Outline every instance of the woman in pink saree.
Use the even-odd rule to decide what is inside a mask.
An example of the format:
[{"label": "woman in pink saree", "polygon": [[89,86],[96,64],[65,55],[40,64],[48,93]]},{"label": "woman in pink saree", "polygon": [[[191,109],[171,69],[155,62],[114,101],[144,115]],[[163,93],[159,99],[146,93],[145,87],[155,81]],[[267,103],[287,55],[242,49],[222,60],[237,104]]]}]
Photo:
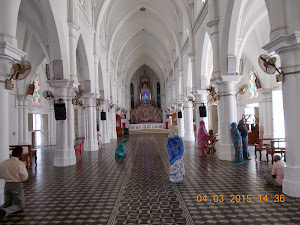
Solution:
[{"label": "woman in pink saree", "polygon": [[198,133],[198,141],[197,143],[200,150],[200,156],[206,155],[206,151],[205,146],[207,145],[208,141],[208,136],[209,136],[205,127],[205,125],[204,121],[200,121],[200,125]]}]

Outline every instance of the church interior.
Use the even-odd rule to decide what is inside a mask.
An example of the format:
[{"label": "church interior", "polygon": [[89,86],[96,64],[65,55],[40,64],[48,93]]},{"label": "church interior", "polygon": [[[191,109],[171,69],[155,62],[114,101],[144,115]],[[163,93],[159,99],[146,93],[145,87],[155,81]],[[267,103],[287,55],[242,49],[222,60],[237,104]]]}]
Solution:
[{"label": "church interior", "polygon": [[[300,123],[298,116],[300,109],[300,16],[300,1],[294,0],[72,0],[0,0],[0,117],[0,163],[9,158],[13,146],[23,146],[22,158],[30,176],[24,183],[26,206],[22,211],[0,219],[0,224],[300,224],[300,158],[298,130]],[[184,144],[184,155],[185,177],[181,183],[169,183],[169,160],[167,144],[170,129],[173,125]],[[231,124],[244,119],[248,132],[248,141],[251,160],[235,163],[235,151],[231,134]],[[198,137],[200,121],[204,121],[207,132],[211,130],[216,136],[217,141],[213,149],[204,156],[199,156]],[[281,188],[267,184],[264,175],[272,173],[273,155],[280,155],[286,164]],[[115,149],[126,138],[125,158],[115,158]],[[4,201],[4,180],[0,178],[0,206]]]}]

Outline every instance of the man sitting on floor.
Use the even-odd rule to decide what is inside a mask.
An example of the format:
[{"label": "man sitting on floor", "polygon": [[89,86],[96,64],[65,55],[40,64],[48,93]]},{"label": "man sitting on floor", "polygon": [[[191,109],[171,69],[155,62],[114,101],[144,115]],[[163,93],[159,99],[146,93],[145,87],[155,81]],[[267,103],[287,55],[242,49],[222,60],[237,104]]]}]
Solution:
[{"label": "man sitting on floor", "polygon": [[282,181],[284,177],[284,168],[286,164],[282,159],[281,161],[281,157],[275,154],[273,158],[275,162],[272,167],[272,171],[271,175],[266,175],[264,176],[268,183],[276,186],[282,186]]},{"label": "man sitting on floor", "polygon": [[12,152],[12,157],[0,163],[0,178],[6,181],[4,189],[4,204],[0,208],[0,217],[6,217],[12,213],[22,210],[25,204],[24,191],[22,181],[26,181],[28,177],[28,173],[26,168],[24,162],[20,161],[19,159],[22,153],[22,147],[15,147]]}]

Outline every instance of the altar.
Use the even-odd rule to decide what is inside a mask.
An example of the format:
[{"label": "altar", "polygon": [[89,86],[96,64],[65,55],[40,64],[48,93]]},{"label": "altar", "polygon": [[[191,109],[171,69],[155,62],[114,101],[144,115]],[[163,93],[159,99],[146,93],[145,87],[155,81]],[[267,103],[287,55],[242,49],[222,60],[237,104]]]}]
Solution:
[{"label": "altar", "polygon": [[[153,99],[152,86],[149,78],[147,75],[145,69],[143,75],[139,77],[138,88],[134,90],[133,84],[131,84],[131,101],[130,120],[130,124],[148,124],[163,123],[163,112],[160,106],[160,97],[158,97],[160,92],[160,83],[157,84],[157,96]],[[158,128],[154,125],[153,125],[149,125],[149,127]],[[147,125],[143,125],[143,127],[148,127]],[[140,128],[142,126],[135,126]],[[133,94],[136,93],[137,95]],[[150,129],[152,128],[145,128]]]},{"label": "altar", "polygon": [[162,118],[163,113],[161,109],[156,109],[155,107],[151,106],[140,106],[135,110],[130,110],[130,120],[131,124],[153,123],[162,123],[163,121],[163,116]]}]

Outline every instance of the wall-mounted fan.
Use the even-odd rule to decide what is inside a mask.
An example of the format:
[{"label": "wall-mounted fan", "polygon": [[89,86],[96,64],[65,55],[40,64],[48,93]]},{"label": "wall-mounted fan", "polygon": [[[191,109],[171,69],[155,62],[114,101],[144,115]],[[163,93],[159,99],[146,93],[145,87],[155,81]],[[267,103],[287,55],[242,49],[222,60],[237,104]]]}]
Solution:
[{"label": "wall-mounted fan", "polygon": [[280,75],[276,75],[276,78],[277,82],[283,82],[283,72],[279,70],[276,66],[276,57],[272,57],[272,59],[270,56],[263,54],[259,56],[258,61],[258,62],[260,66],[263,71],[269,74],[273,74],[277,71],[279,74]]},{"label": "wall-mounted fan", "polygon": [[42,92],[42,96],[47,100],[54,100],[55,96],[53,92],[48,90],[46,90]]},{"label": "wall-mounted fan", "polygon": [[10,71],[10,78],[6,80],[6,89],[11,90],[14,88],[14,83],[13,85],[12,79],[16,80],[20,80],[24,79],[30,74],[31,70],[31,64],[29,61],[23,60],[16,63],[12,64],[12,67]]},{"label": "wall-mounted fan", "polygon": [[83,94],[84,93],[84,89],[79,89],[81,90],[75,90],[76,95],[75,96],[72,100],[72,104],[74,105],[78,105],[82,106],[82,102],[79,100]]},{"label": "wall-mounted fan", "polygon": [[208,103],[213,103],[217,101],[218,101],[218,95],[212,96],[213,95],[208,95],[207,98]]},{"label": "wall-mounted fan", "polygon": [[109,103],[108,106],[108,108],[109,106],[108,111],[111,111],[113,109],[114,105],[115,104]]},{"label": "wall-mounted fan", "polygon": [[241,95],[245,94],[246,90],[247,92],[248,86],[249,85],[245,84],[239,87],[237,92],[236,95],[240,94]]},{"label": "wall-mounted fan", "polygon": [[12,67],[10,72],[10,76],[9,80],[13,79],[16,80],[22,80],[26,78],[29,74],[31,71],[31,63],[29,61],[23,60],[16,63],[12,64]]},{"label": "wall-mounted fan", "polygon": [[[206,85],[206,90],[208,94],[208,95],[212,97],[210,98],[215,100],[214,101],[218,100],[218,95],[215,90],[215,87],[211,86],[213,85],[208,85],[207,87]],[[209,98],[211,97],[207,97]]]}]

